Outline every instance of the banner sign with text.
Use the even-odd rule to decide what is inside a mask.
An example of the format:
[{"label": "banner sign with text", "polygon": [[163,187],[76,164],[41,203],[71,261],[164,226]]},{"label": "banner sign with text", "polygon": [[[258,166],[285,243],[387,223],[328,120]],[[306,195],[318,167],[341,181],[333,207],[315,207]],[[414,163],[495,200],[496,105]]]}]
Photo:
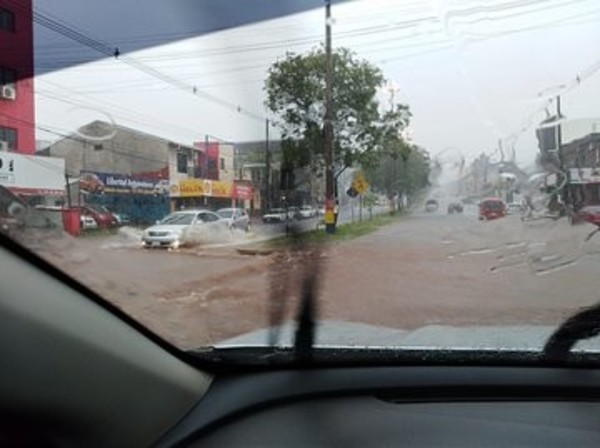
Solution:
[{"label": "banner sign with text", "polygon": [[170,193],[172,197],[209,197],[232,198],[234,193],[234,184],[231,182],[219,181],[203,179],[185,179],[179,181],[178,184],[171,185]]},{"label": "banner sign with text", "polygon": [[163,194],[168,192],[168,181],[150,177],[144,177],[113,173],[109,173],[90,171],[81,171],[80,178],[80,189],[85,192],[94,193],[126,193],[149,194]]}]

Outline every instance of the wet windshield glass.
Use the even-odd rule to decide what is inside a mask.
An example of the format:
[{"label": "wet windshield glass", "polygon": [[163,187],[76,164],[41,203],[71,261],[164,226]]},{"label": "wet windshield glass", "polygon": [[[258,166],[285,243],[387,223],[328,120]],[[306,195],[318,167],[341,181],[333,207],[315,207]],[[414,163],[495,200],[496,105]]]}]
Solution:
[{"label": "wet windshield glass", "polygon": [[[136,1],[0,0],[0,8],[14,14],[14,27],[0,27],[0,232],[28,247],[178,347],[188,349],[210,346],[293,345],[299,321],[316,332],[303,339],[322,346],[460,348],[542,348],[555,329],[570,316],[598,302],[600,257],[600,109],[600,6],[597,1],[348,0],[320,1],[214,0],[194,2]],[[208,215],[190,227],[199,211]],[[600,340],[578,347],[600,347]]]}]

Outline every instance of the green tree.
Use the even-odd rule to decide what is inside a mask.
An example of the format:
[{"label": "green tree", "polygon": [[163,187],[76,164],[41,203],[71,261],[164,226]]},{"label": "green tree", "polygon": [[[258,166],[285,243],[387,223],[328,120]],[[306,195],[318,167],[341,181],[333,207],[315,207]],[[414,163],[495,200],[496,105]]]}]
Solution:
[{"label": "green tree", "polygon": [[[333,88],[335,146],[335,167],[339,169],[359,164],[366,166],[376,162],[383,140],[399,133],[408,123],[410,114],[407,106],[397,106],[385,113],[380,113],[380,105],[376,98],[377,91],[385,81],[380,69],[346,49],[338,49],[332,54],[334,79]],[[325,109],[325,53],[320,47],[302,55],[289,53],[271,66],[265,84],[267,96],[266,105],[279,118],[275,121],[282,134],[283,163],[289,166],[304,166],[321,167],[324,161],[324,140],[323,125]]]},{"label": "green tree", "polygon": [[393,145],[385,150],[376,158],[374,163],[364,168],[366,177],[373,189],[385,193],[389,198],[395,194],[405,194],[409,197],[413,197],[429,185],[429,179],[431,167],[431,161],[428,152],[417,145],[409,145],[400,139],[399,141],[392,141]]}]

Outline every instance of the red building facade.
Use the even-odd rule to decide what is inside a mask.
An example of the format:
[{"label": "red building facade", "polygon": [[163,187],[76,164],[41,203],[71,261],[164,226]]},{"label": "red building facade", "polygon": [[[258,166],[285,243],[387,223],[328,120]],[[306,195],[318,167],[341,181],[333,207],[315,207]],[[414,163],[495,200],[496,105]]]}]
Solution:
[{"label": "red building facade", "polygon": [[208,144],[204,142],[195,142],[194,146],[200,149],[198,156],[197,164],[198,170],[195,177],[213,180],[219,180],[219,143],[215,142],[209,142]]},{"label": "red building facade", "polygon": [[2,146],[7,146],[8,150],[28,154],[35,153],[34,72],[32,0],[26,0],[12,1],[0,0],[0,141]]}]

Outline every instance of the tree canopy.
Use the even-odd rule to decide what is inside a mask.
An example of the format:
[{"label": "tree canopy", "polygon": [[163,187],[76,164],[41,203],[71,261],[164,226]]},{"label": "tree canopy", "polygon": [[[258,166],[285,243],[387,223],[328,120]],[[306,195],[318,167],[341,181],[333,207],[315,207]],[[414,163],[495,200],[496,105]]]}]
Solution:
[{"label": "tree canopy", "polygon": [[[395,105],[392,110],[382,113],[377,94],[385,80],[380,69],[346,49],[338,49],[332,54],[334,79],[333,88],[335,151],[335,164],[337,168],[373,162],[372,153],[379,148],[383,137],[392,127],[397,135],[409,123],[410,113],[407,106]],[[319,166],[323,164],[324,142],[325,88],[325,52],[320,48],[303,55],[289,53],[271,66],[265,85],[267,96],[266,105],[277,117],[276,123],[282,134],[282,145],[286,161],[296,166]]]},{"label": "tree canopy", "polygon": [[[411,114],[408,105],[390,103],[383,106],[378,99],[378,94],[384,87],[386,81],[380,69],[347,49],[333,51],[333,124],[335,139],[335,171],[339,172],[347,167],[360,166],[365,169],[369,182],[378,190],[388,192],[411,192],[428,185],[429,157],[424,149],[408,143],[403,137],[403,131],[409,124]],[[270,67],[265,83],[266,105],[275,116],[274,122],[281,131],[282,139],[282,163],[289,168],[310,167],[318,171],[324,164],[325,73],[326,55],[321,47],[304,54],[288,53]]]}]

